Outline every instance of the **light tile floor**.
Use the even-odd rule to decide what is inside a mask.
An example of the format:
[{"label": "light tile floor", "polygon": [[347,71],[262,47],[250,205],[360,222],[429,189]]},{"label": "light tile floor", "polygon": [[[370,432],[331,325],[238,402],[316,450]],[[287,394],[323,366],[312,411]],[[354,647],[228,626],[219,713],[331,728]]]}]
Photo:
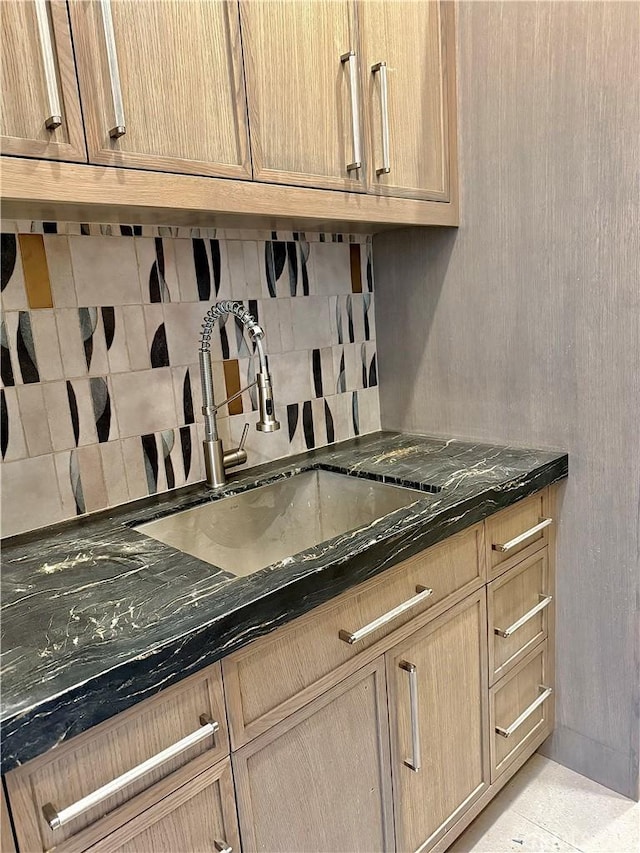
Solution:
[{"label": "light tile floor", "polygon": [[448,853],[505,853],[512,851],[547,853],[558,851],[580,851],[584,853],[638,853],[640,849],[640,805],[536,753],[449,849]]}]

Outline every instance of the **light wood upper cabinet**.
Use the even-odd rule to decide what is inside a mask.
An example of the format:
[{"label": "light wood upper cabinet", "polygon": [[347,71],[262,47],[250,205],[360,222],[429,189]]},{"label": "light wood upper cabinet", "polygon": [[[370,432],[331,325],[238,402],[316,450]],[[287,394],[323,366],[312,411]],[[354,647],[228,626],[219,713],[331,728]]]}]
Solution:
[{"label": "light wood upper cabinet", "polygon": [[455,36],[453,3],[434,0],[359,0],[357,5],[362,54],[362,75],[367,129],[366,138],[370,153],[368,173],[369,191],[386,195],[447,201],[450,197],[450,171],[455,168]]},{"label": "light wood upper cabinet", "polygon": [[0,2],[0,20],[2,39],[0,54],[2,105],[0,112],[1,153],[18,156],[77,161],[86,161],[86,154],[80,106],[66,4],[58,1],[37,3],[25,0],[22,2]]},{"label": "light wood upper cabinet", "polygon": [[243,852],[268,851],[314,853],[318,851],[343,851],[369,853],[394,849],[391,798],[391,773],[389,763],[389,739],[383,658],[377,659],[234,754],[233,761]]},{"label": "light wood upper cabinet", "polygon": [[490,772],[486,732],[488,719],[486,645],[486,615],[484,593],[476,593],[396,646],[386,655],[389,698],[397,850],[429,850],[488,787]]},{"label": "light wood upper cabinet", "polygon": [[[347,0],[315,0],[311,2],[296,0],[241,0],[240,4],[254,175],[257,180],[288,184],[360,191],[364,189],[365,168],[347,170],[357,160],[353,135],[353,105],[357,112],[357,129],[361,127],[358,107],[359,86],[357,79],[358,46],[355,25],[355,5]],[[356,52],[354,70],[355,90],[351,86],[350,62],[340,59],[350,51]],[[359,161],[363,157],[361,143]]]},{"label": "light wood upper cabinet", "polygon": [[[74,0],[69,4],[91,163],[226,177],[251,178],[237,3],[220,0],[124,0],[96,2]],[[123,105],[119,115],[117,102],[120,97]],[[117,127],[124,127],[127,131],[120,136]]]},{"label": "light wood upper cabinet", "polygon": [[[455,173],[455,40],[453,3],[436,0],[361,0],[357,2],[281,0],[240,0],[254,177],[258,180],[335,189],[346,189],[400,197],[446,201],[453,197]],[[354,54],[350,60],[342,61],[350,50]]]},{"label": "light wood upper cabinet", "polygon": [[[388,225],[455,225],[459,224],[456,146],[455,17],[453,0],[68,0],[1,0],[3,91],[0,143],[5,158],[3,192],[5,215],[18,219],[76,218],[85,222],[98,215],[111,221],[210,225],[212,215],[236,227],[238,215],[252,227],[379,231]],[[63,120],[56,129],[49,120],[57,108]]]}]

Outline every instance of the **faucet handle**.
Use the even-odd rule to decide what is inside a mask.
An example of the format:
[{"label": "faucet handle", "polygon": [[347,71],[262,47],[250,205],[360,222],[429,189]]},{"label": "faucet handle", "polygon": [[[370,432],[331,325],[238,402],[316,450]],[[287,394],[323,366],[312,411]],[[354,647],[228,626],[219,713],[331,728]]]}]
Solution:
[{"label": "faucet handle", "polygon": [[247,422],[244,426],[241,438],[237,449],[241,451],[244,447],[249,430],[249,423]]}]

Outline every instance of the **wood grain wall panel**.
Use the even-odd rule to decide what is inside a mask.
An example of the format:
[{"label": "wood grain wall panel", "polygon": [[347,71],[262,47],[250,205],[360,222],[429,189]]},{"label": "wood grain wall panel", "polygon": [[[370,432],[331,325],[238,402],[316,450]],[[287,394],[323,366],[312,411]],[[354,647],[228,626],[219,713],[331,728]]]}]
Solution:
[{"label": "wood grain wall panel", "polygon": [[570,455],[570,477],[559,495],[557,602],[558,730],[544,750],[554,758],[629,796],[638,795],[639,709],[638,637],[640,461],[640,274],[640,5],[636,3],[462,2],[459,9],[458,41],[461,201],[461,229],[427,229],[388,233],[374,238],[382,427],[527,445],[565,448]]}]

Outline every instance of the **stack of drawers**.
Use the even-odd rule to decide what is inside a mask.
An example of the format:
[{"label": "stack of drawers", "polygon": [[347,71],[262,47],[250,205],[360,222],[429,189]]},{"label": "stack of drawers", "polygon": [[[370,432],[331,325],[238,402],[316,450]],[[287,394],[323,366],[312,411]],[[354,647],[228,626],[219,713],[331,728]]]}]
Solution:
[{"label": "stack of drawers", "polygon": [[554,677],[553,656],[554,602],[554,528],[550,505],[549,490],[545,490],[486,520],[486,554],[489,577],[487,591],[491,740],[491,779],[492,783],[535,742],[537,744],[552,731],[554,707],[553,696]]}]

